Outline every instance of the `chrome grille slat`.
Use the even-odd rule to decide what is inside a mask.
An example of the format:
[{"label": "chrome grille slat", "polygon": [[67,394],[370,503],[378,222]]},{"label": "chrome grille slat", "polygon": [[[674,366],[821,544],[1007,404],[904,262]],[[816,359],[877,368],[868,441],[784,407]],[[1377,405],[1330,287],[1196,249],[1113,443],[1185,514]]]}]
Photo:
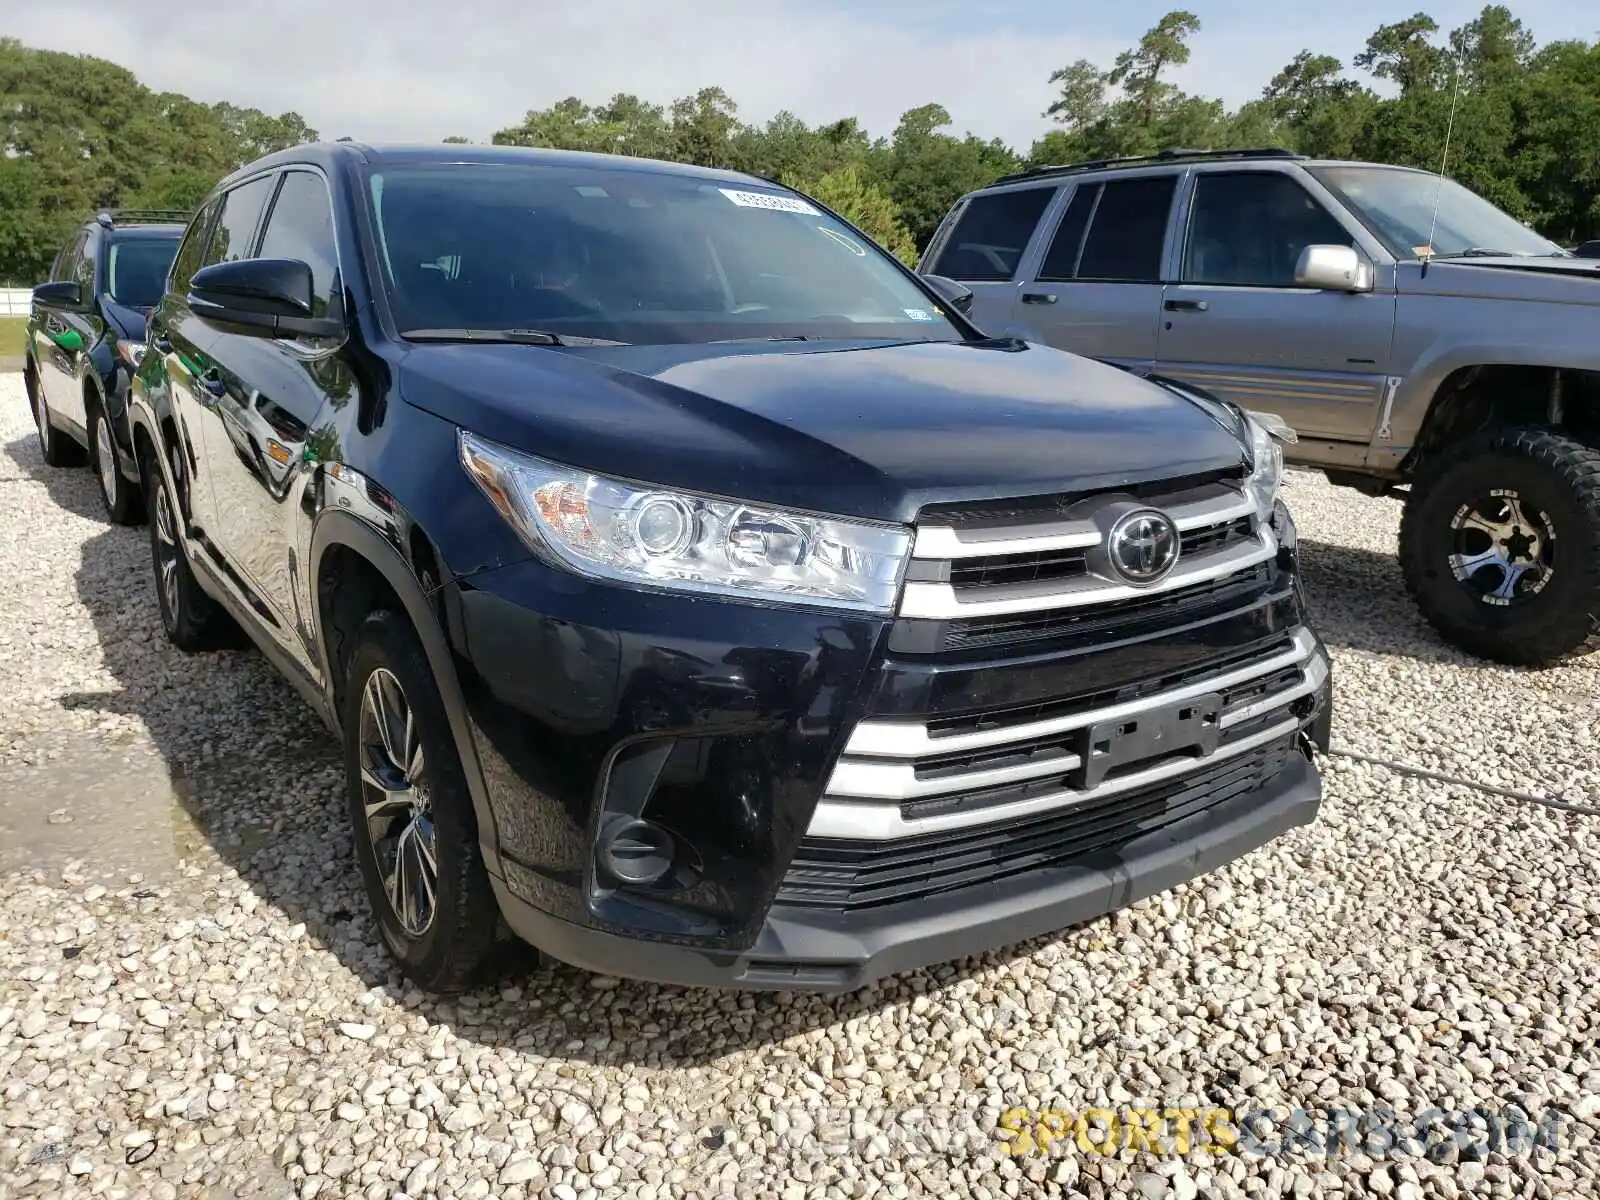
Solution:
[{"label": "chrome grille slat", "polygon": [[[1134,700],[1045,720],[941,736],[932,735],[924,722],[864,721],[857,725],[834,769],[806,834],[820,838],[885,839],[968,827],[1100,798],[1181,775],[1259,747],[1300,727],[1288,706],[1324,687],[1328,671],[1309,630],[1295,632],[1289,648],[1250,664]],[[1022,762],[921,775],[918,771],[963,752],[1017,747],[1019,754],[1028,752],[1032,743],[1073,733],[1109,721],[1120,721],[1289,672],[1297,668],[1299,678],[1275,691],[1224,710],[1219,722],[1224,732],[1281,711],[1268,728],[1225,743],[1209,756],[1163,761],[1147,769],[1113,777],[1090,789],[1055,789],[1044,796],[907,818],[900,803],[980,792],[990,788],[1065,775],[1083,765],[1075,752],[1043,753]]]},{"label": "chrome grille slat", "polygon": [[924,723],[863,720],[853,729],[843,753],[847,757],[921,758],[1032,741],[1084,728],[1099,722],[1131,716],[1148,709],[1182,702],[1305,662],[1313,650],[1312,634],[1303,628],[1294,635],[1292,646],[1278,655],[1184,686],[1133,701],[1044,720],[956,734],[931,734]]},{"label": "chrome grille slat", "polygon": [[[1043,521],[1027,525],[1003,524],[980,526],[918,525],[912,556],[926,560],[958,559],[1094,547],[1102,536],[1090,519]],[[1253,514],[1254,506],[1247,494],[1230,490],[1220,495],[1165,508],[1181,533],[1210,525],[1221,525]]]},{"label": "chrome grille slat", "polygon": [[1220,551],[1183,558],[1159,584],[1145,588],[1133,587],[1090,574],[1042,583],[958,589],[949,584],[914,581],[906,583],[897,615],[906,618],[941,619],[1011,615],[1141,598],[1216,579],[1246,570],[1275,557],[1278,547],[1270,527],[1263,525],[1249,541],[1235,544]]}]

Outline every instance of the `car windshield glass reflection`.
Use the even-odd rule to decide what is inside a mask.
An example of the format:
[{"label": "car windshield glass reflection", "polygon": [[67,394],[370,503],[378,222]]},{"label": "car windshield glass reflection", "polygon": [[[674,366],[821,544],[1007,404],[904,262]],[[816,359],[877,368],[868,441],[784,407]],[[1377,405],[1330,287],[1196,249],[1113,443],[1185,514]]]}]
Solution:
[{"label": "car windshield glass reflection", "polygon": [[110,246],[107,278],[109,295],[115,302],[131,307],[152,307],[159,302],[164,290],[166,276],[174,258],[178,242],[176,238],[141,238],[115,242]]},{"label": "car windshield glass reflection", "polygon": [[956,340],[962,335],[894,262],[850,228],[777,186],[738,185],[652,170],[570,167],[451,164],[387,169],[368,178],[385,284],[398,330],[532,330],[640,344],[778,338],[853,338],[883,340]]},{"label": "car windshield glass reflection", "polygon": [[1513,256],[1564,257],[1565,251],[1459,183],[1420,172],[1379,167],[1339,166],[1314,168],[1311,173],[1355,209],[1369,227],[1398,259],[1426,258],[1430,243],[1434,256],[1445,257],[1492,253]]}]

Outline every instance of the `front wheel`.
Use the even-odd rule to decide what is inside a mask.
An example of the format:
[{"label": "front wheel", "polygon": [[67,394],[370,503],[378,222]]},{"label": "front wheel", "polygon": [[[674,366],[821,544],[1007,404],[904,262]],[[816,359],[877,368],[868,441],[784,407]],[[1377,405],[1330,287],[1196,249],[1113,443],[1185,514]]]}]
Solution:
[{"label": "front wheel", "polygon": [[89,428],[92,464],[98,479],[103,503],[109,518],[113,523],[121,525],[136,524],[142,516],[142,507],[137,489],[126,480],[121,471],[115,447],[112,427],[101,406],[97,402],[89,409]]},{"label": "front wheel", "polygon": [[342,705],[341,721],[346,757],[348,801],[357,861],[381,937],[408,977],[426,990],[449,993],[466,988],[490,954],[498,928],[498,908],[479,847],[475,813],[440,695],[422,646],[404,616],[380,610],[366,617],[355,638]]},{"label": "front wheel", "polygon": [[1448,642],[1476,656],[1517,666],[1548,666],[1600,648],[1600,451],[1551,430],[1536,428],[1494,429],[1466,442],[1423,470],[1413,485],[1400,528],[1400,558],[1407,587],[1425,617]]}]

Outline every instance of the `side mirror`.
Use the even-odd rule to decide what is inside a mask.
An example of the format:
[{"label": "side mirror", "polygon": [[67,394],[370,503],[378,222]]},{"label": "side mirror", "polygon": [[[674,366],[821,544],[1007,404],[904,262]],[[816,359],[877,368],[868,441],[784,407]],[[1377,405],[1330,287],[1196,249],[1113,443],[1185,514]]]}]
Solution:
[{"label": "side mirror", "polygon": [[1586,259],[1600,259],[1600,239],[1594,239],[1578,245],[1573,252],[1576,257]]},{"label": "side mirror", "polygon": [[1344,245],[1314,244],[1305,247],[1300,254],[1294,273],[1294,285],[1301,288],[1354,292],[1369,292],[1374,286],[1372,267],[1352,247]]},{"label": "side mirror", "polygon": [[970,312],[975,294],[964,285],[946,276],[931,274],[926,274],[921,277],[931,289],[953,309],[965,315]]},{"label": "side mirror", "polygon": [[69,280],[44,283],[32,288],[32,301],[42,307],[70,310],[79,309],[82,304],[82,295],[79,283]]},{"label": "side mirror", "polygon": [[199,271],[192,278],[187,299],[192,312],[203,319],[243,335],[268,338],[337,337],[344,332],[342,320],[314,313],[312,272],[307,264],[298,260],[250,259],[216,263]]}]

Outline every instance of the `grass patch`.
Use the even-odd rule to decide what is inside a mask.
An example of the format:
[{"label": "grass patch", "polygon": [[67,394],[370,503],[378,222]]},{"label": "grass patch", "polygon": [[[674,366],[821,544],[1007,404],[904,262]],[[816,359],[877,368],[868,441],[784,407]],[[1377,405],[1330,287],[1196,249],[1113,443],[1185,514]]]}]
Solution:
[{"label": "grass patch", "polygon": [[12,356],[21,357],[25,350],[28,319],[24,317],[0,317],[0,358]]}]

